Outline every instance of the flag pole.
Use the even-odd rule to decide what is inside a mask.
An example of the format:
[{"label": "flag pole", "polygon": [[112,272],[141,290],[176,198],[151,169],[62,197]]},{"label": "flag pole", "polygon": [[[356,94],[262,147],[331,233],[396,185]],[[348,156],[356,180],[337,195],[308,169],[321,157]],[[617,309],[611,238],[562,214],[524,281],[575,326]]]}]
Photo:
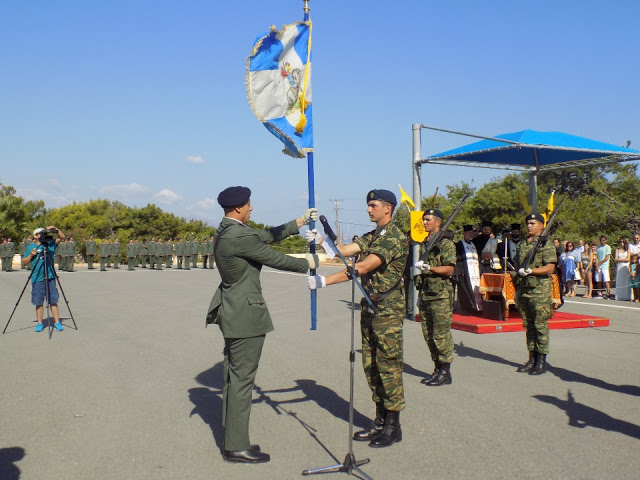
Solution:
[{"label": "flag pole", "polygon": [[[315,208],[314,166],[313,163],[314,161],[313,152],[307,152],[308,174],[308,192],[309,198],[308,202],[309,208]],[[310,290],[310,297],[311,321],[311,330],[316,330],[317,326],[317,290]],[[303,8],[303,19],[305,22],[310,20],[309,0],[303,0],[304,5]],[[315,254],[315,242],[310,245],[310,253]],[[315,228],[315,222],[310,219],[309,228],[311,229]],[[310,275],[312,276],[316,274],[316,270],[311,270]]]}]

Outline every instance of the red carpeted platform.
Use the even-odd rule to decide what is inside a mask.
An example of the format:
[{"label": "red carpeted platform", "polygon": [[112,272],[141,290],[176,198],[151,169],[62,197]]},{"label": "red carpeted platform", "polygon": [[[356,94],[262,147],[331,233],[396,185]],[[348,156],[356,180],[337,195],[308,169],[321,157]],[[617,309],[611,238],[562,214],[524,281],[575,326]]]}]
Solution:
[{"label": "red carpeted platform", "polygon": [[[484,318],[480,316],[476,316],[454,313],[453,318],[452,328],[478,334],[512,332],[523,331],[522,323],[522,319],[516,311],[511,311],[509,320],[503,321],[497,321]],[[559,311],[555,311],[549,322],[550,329],[566,329],[575,328],[604,327],[609,326],[609,318],[568,313]]]}]

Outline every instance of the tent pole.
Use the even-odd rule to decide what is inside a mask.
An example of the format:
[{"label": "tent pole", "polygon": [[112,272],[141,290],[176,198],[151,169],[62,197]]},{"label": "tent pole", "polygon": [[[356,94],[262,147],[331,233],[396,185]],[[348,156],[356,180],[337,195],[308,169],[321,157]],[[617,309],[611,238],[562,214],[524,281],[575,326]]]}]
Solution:
[{"label": "tent pole", "polygon": [[537,184],[538,170],[533,170],[528,173],[529,189],[528,201],[532,208],[532,213],[538,213],[537,204]]},{"label": "tent pole", "polygon": [[[413,152],[412,168],[413,178],[413,201],[418,211],[421,207],[422,196],[421,191],[421,132],[422,124],[412,124],[412,130]],[[412,243],[410,254],[412,259],[410,269],[411,274],[409,279],[410,283],[408,290],[412,294],[412,298],[406,300],[411,302],[412,308],[412,320],[415,320],[418,313],[417,303],[418,295],[414,285],[413,278],[416,274],[415,270],[413,266],[419,259],[419,244]]]}]

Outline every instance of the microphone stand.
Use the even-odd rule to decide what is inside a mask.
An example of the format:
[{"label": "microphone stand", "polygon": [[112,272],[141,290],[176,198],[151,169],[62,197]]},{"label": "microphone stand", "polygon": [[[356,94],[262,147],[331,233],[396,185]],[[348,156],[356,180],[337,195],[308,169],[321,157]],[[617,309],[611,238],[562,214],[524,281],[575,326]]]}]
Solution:
[{"label": "microphone stand", "polygon": [[[358,285],[364,296],[375,312],[375,307],[357,279],[357,272],[355,268],[356,257],[353,257],[351,266],[338,250],[337,253],[351,274],[351,347],[349,355],[350,371],[349,425],[349,450],[343,462],[335,465],[305,470],[302,473],[303,476],[316,474],[329,473],[345,472],[352,476],[355,473],[365,480],[373,480],[373,478],[364,473],[359,467],[370,462],[370,459],[366,458],[361,460],[356,460],[353,450],[354,384],[355,344],[355,286]],[[324,216],[320,216],[320,220],[328,237],[334,242],[336,237]]]}]

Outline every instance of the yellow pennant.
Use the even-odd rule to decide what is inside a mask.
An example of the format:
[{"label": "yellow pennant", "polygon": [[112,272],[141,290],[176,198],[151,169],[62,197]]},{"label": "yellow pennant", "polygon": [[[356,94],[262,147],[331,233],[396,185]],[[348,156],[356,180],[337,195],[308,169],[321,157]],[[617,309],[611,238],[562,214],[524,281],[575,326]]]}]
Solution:
[{"label": "yellow pennant", "polygon": [[415,205],[411,198],[402,188],[400,184],[398,186],[401,193],[401,196],[400,203],[404,203],[409,208],[412,210],[415,210]]},{"label": "yellow pennant", "polygon": [[422,218],[424,211],[417,211],[413,210],[415,211],[410,211],[411,231],[411,238],[416,242],[421,243],[429,235],[425,230]]}]

